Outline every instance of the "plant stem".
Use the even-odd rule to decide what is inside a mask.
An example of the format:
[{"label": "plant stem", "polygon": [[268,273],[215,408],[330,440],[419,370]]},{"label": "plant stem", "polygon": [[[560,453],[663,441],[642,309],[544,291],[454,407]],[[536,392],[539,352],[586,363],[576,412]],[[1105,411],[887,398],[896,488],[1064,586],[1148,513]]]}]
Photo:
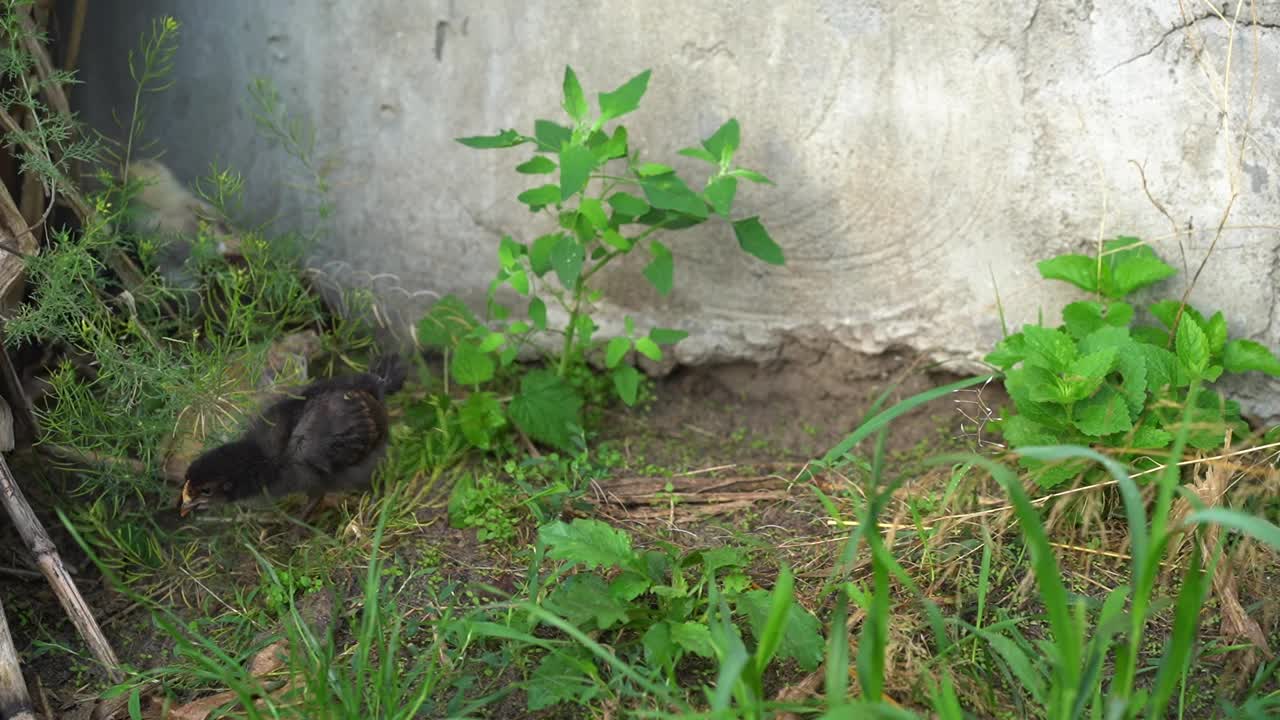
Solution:
[{"label": "plant stem", "polygon": [[[558,369],[557,376],[562,378],[566,376],[569,358],[576,332],[576,327],[581,308],[581,301],[585,286],[585,277],[581,276],[575,281],[574,290],[574,299],[567,326]],[[604,258],[593,268],[591,272],[599,269],[608,259]]]}]

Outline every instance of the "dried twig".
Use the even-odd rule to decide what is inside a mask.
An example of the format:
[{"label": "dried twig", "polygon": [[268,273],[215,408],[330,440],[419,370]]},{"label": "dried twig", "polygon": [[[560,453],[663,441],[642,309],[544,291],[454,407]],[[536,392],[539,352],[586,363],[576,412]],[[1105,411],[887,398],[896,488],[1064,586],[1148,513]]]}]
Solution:
[{"label": "dried twig", "polygon": [[21,671],[16,652],[3,610],[4,605],[0,604],[0,718],[15,720],[34,720],[30,698]]},{"label": "dried twig", "polygon": [[16,368],[4,346],[5,338],[3,324],[0,324],[0,400],[5,401],[12,416],[13,424],[12,449],[25,449],[31,446],[39,435],[39,425]]},{"label": "dried twig", "polygon": [[67,614],[94,655],[114,682],[123,678],[117,658],[64,565],[54,544],[32,510],[4,459],[0,456],[0,500],[27,547],[36,558],[37,566],[50,584]]},{"label": "dried twig", "polygon": [[64,69],[69,70],[74,69],[77,63],[86,20],[88,0],[75,0],[70,31],[67,39],[66,52],[63,64]]}]

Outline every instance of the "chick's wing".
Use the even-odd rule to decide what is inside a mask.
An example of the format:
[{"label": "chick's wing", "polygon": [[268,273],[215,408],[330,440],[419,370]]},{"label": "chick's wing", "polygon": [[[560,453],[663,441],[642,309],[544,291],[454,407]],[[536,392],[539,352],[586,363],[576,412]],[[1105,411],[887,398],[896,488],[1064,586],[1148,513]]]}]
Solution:
[{"label": "chick's wing", "polygon": [[289,438],[287,456],[291,462],[306,465],[322,473],[336,473],[361,463],[380,447],[387,437],[387,416],[385,408],[376,396],[365,390],[354,388],[334,388],[308,398]]}]

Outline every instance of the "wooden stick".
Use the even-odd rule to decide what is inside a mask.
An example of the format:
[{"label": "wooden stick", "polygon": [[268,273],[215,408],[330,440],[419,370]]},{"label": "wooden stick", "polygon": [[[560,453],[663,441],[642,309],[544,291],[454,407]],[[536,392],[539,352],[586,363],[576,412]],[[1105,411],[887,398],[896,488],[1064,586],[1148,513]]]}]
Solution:
[{"label": "wooden stick", "polygon": [[5,339],[3,324],[0,322],[0,399],[6,403],[13,419],[13,447],[20,450],[31,447],[40,434],[40,427],[15,366],[4,345]]},{"label": "wooden stick", "polygon": [[66,54],[63,66],[65,70],[73,70],[77,64],[87,13],[88,0],[76,0],[74,7],[71,28],[68,39]]},{"label": "wooden stick", "polygon": [[50,584],[67,614],[94,655],[113,681],[118,682],[123,679],[117,658],[64,565],[54,544],[32,510],[4,459],[0,456],[0,500],[29,550],[35,555],[39,569]]},{"label": "wooden stick", "polygon": [[0,603],[0,720],[34,720],[33,709],[25,682],[23,678],[15,647],[5,617],[2,603]]},{"label": "wooden stick", "polygon": [[[58,182],[58,199],[69,207],[80,220],[83,227],[88,228],[94,227],[98,223],[96,211],[70,182]],[[145,280],[144,275],[131,258],[114,248],[108,248],[106,262],[128,288],[139,287]],[[11,134],[11,138],[19,141],[28,152],[43,154],[46,150],[27,137],[20,123],[6,110],[0,108],[0,125]],[[31,229],[26,229],[23,233],[30,233]]]},{"label": "wooden stick", "polygon": [[70,104],[61,85],[49,82],[54,70],[52,61],[39,37],[40,29],[28,13],[20,12],[16,14],[22,30],[24,47],[31,55],[35,62],[35,68],[50,106],[61,114],[69,116],[71,112]]}]

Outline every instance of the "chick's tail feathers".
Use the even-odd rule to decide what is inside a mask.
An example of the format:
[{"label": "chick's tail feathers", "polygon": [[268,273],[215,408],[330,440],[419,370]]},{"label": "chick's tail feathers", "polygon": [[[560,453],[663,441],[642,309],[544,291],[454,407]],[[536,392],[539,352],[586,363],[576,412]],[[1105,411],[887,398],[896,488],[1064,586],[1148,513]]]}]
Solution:
[{"label": "chick's tail feathers", "polygon": [[371,364],[369,372],[378,379],[383,395],[390,395],[398,392],[402,389],[408,374],[408,364],[401,355],[387,353],[381,356]]}]

